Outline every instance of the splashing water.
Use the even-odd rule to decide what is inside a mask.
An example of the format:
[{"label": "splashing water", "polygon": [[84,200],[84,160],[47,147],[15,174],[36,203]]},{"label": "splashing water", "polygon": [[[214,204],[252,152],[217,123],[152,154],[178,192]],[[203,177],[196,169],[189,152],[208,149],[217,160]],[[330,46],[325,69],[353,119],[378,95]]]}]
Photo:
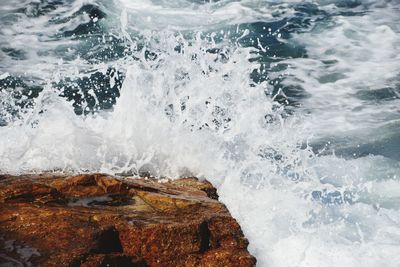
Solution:
[{"label": "splashing water", "polygon": [[190,1],[186,0],[94,1],[67,0],[17,1],[4,0],[0,5],[0,61],[0,172],[13,173],[44,171],[97,171],[115,174],[177,177],[191,175],[209,179],[218,189],[222,200],[241,225],[250,242],[250,250],[257,257],[259,266],[396,266],[400,260],[400,104],[400,18],[400,5],[396,1],[340,0],[298,1]]}]

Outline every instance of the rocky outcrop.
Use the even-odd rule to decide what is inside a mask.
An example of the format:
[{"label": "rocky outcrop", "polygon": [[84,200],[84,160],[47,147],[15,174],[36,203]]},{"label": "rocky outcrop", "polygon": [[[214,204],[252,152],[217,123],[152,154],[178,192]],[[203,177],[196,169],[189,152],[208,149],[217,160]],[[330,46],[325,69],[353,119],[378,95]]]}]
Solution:
[{"label": "rocky outcrop", "polygon": [[237,222],[233,219],[224,205],[219,202],[216,190],[210,183],[192,178],[162,181],[148,178],[118,178],[100,174],[86,174],[72,177],[45,174],[22,176],[0,176],[0,263],[7,263],[11,266],[200,266],[253,266],[257,260],[247,252],[248,243]]}]

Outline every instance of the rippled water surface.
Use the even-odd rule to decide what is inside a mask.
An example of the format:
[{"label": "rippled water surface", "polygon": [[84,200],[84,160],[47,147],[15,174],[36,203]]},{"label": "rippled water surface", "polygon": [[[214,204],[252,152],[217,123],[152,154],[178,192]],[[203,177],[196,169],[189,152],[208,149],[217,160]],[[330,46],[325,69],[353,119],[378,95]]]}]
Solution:
[{"label": "rippled water surface", "polygon": [[173,177],[192,175],[209,179],[218,189],[222,200],[241,225],[250,242],[250,251],[258,258],[258,266],[397,266],[400,261],[400,2],[396,0],[278,0],[260,1],[146,0],[2,0],[0,6],[0,173],[17,173],[49,170],[64,171],[99,171],[113,174],[166,176]]}]

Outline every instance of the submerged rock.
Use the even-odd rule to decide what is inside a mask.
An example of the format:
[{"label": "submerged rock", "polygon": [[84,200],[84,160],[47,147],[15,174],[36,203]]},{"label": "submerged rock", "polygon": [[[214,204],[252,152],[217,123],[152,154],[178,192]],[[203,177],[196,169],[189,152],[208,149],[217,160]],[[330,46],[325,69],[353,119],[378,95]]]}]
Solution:
[{"label": "submerged rock", "polygon": [[225,206],[218,201],[216,190],[210,183],[200,181],[195,178],[187,178],[162,182],[149,178],[134,179],[113,177],[101,174],[88,174],[73,176],[44,174],[46,175],[0,176],[0,265],[6,263],[10,266],[169,266],[253,266],[257,260],[247,252],[248,243],[235,219],[233,219]]}]

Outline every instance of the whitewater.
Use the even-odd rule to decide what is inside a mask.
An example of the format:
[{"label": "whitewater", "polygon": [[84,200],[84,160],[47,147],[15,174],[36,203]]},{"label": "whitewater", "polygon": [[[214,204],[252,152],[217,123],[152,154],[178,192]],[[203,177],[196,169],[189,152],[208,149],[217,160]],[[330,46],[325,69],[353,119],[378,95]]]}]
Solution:
[{"label": "whitewater", "polygon": [[249,250],[257,259],[257,266],[399,266],[400,257],[400,2],[396,0],[243,0],[239,1],[163,0],[1,0],[0,6],[0,173],[69,172],[100,172],[133,177],[147,175],[161,178],[194,176],[211,181],[217,189],[222,201],[238,221],[250,243]]}]

